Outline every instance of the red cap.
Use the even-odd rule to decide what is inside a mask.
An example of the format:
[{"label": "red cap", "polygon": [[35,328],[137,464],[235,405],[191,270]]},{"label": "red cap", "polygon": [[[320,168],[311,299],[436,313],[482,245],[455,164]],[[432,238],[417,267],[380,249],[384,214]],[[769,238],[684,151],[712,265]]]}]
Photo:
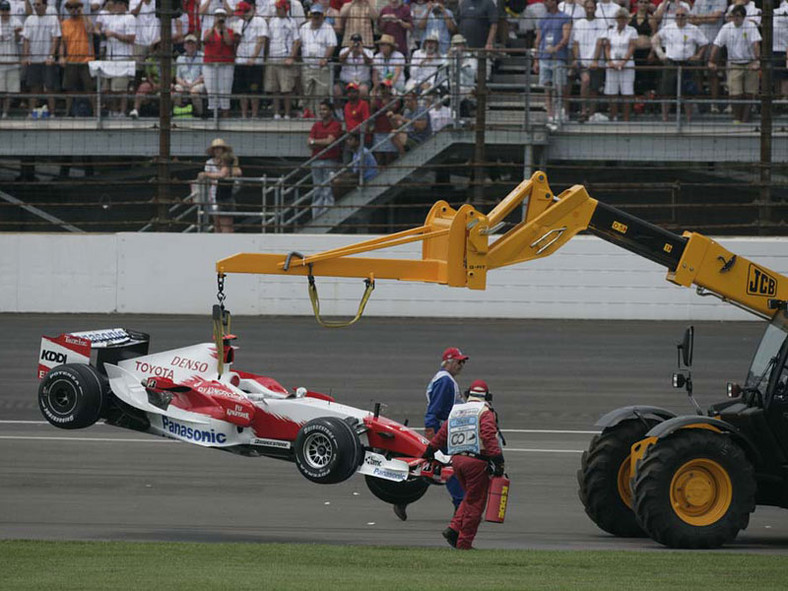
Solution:
[{"label": "red cap", "polygon": [[475,380],[471,385],[468,391],[468,396],[471,396],[483,398],[489,393],[489,389],[485,381],[481,380]]},{"label": "red cap", "polygon": [[463,360],[467,360],[469,357],[461,352],[458,348],[454,347],[450,347],[445,350],[442,357],[443,361],[454,360],[452,359]]},{"label": "red cap", "polygon": [[288,0],[276,0],[275,5],[276,8],[283,8],[288,9],[290,8],[290,4]]},{"label": "red cap", "polygon": [[351,82],[346,85],[346,90],[350,90],[352,89],[359,90],[359,84],[355,82]]},{"label": "red cap", "polygon": [[237,16],[241,16],[247,13],[251,8],[252,10],[252,5],[242,0],[236,7],[234,14]]}]

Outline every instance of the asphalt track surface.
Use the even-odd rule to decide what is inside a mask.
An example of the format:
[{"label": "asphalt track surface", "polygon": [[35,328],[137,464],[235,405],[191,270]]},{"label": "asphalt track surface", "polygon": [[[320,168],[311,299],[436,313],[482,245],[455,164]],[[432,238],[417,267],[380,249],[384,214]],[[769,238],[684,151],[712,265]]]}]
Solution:
[{"label": "asphalt track surface", "polygon": [[[507,470],[513,482],[506,524],[482,524],[476,543],[479,548],[626,549],[661,550],[649,539],[617,539],[602,532],[587,518],[578,500],[575,474],[599,416],[615,407],[647,402],[688,414],[691,408],[683,393],[669,388],[683,323],[665,322],[364,319],[351,329],[327,331],[308,318],[256,318],[235,317],[232,331],[239,335],[236,367],[273,376],[288,387],[305,386],[334,395],[339,401],[370,410],[376,400],[386,404],[384,415],[421,427],[425,386],[437,368],[440,353],[446,346],[459,346],[472,357],[458,380],[464,388],[476,377],[489,381],[507,438]],[[358,475],[339,485],[317,486],[301,477],[293,464],[264,458],[246,458],[98,424],[82,431],[62,431],[44,423],[37,407],[35,371],[40,335],[121,326],[150,332],[152,352],[210,340],[210,320],[206,317],[30,315],[0,315],[0,364],[5,379],[0,395],[0,538],[30,539],[278,542],[444,546],[440,533],[448,521],[451,507],[447,493],[437,486],[409,509],[409,520],[401,523],[387,506],[374,498]],[[724,396],[725,380],[742,380],[761,332],[763,323],[697,323],[693,376],[698,399],[703,406]],[[727,550],[788,554],[788,513],[780,509],[759,506],[744,533]]]}]

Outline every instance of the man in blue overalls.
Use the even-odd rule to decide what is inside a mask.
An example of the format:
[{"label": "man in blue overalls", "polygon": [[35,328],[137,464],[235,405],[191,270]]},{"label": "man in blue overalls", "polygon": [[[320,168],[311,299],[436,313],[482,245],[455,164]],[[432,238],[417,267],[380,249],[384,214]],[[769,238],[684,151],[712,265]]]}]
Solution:
[{"label": "man in blue overalls", "polygon": [[[427,409],[425,415],[425,437],[431,440],[439,429],[443,422],[447,420],[454,404],[461,404],[465,402],[455,377],[459,374],[469,357],[465,355],[456,347],[449,347],[443,353],[441,367],[429,383],[426,391],[427,403]],[[462,501],[464,492],[458,480],[453,476],[446,484],[446,488],[451,496],[455,512]],[[395,514],[403,521],[407,520],[406,504],[394,504],[393,509]]]}]

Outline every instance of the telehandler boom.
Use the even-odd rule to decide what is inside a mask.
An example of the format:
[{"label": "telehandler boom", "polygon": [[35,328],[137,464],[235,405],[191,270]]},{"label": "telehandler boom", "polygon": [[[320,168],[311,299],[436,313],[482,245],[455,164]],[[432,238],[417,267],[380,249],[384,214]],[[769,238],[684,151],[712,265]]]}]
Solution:
[{"label": "telehandler boom", "polygon": [[[788,318],[788,282],[784,276],[728,251],[709,237],[686,231],[680,236],[592,199],[583,186],[576,185],[555,196],[541,171],[519,185],[486,216],[467,203],[456,210],[443,200],[434,204],[421,227],[311,255],[239,254],[217,261],[221,300],[224,275],[231,273],[308,275],[314,314],[321,320],[314,276],[363,277],[368,287],[353,323],[358,319],[377,278],[427,282],[485,290],[488,270],[550,256],[583,230],[668,268],[666,280],[685,287],[695,286],[699,295],[712,295],[770,321],[755,356],[743,387],[729,384],[729,400],[712,405],[706,412],[682,417],[657,406],[630,406],[610,411],[596,423],[601,430],[583,455],[578,477],[580,498],[589,517],[604,530],[619,536],[647,535],[670,547],[711,548],[730,542],[746,526],[756,503],[788,507]],[[355,255],[421,240],[422,259],[412,260],[360,257]],[[523,205],[524,219],[499,236],[495,234],[509,214]],[[680,348],[687,371],[691,362],[692,334],[689,330]],[[692,400],[691,379],[688,372],[674,375],[674,386],[685,386]]]}]

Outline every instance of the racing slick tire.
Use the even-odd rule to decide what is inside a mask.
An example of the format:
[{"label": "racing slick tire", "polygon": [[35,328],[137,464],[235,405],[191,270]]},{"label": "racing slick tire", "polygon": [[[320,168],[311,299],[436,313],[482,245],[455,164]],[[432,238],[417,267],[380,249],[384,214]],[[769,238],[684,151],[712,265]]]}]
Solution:
[{"label": "racing slick tire", "polygon": [[91,366],[83,364],[65,364],[56,367],[47,373],[40,383],[38,395],[39,408],[47,421],[54,426],[64,429],[76,429],[88,427],[96,422],[100,417],[106,402],[105,398],[109,388],[106,378],[100,374]]},{"label": "racing slick tire", "polygon": [[635,514],[644,529],[655,541],[672,548],[716,548],[732,541],[742,529],[748,526],[750,513],[755,509],[756,484],[753,466],[742,449],[727,435],[706,429],[682,429],[672,435],[651,445],[637,465],[633,488]]},{"label": "racing slick tire", "polygon": [[398,482],[391,481],[367,475],[365,477],[366,483],[371,493],[379,499],[387,503],[395,505],[414,503],[422,497],[430,487],[430,483],[425,478],[419,478]]},{"label": "racing slick tire", "polygon": [[605,531],[619,537],[642,537],[646,534],[638,523],[632,508],[632,498],[630,488],[630,453],[632,445],[643,438],[648,431],[656,422],[637,420],[623,421],[593,437],[588,450],[583,452],[580,469],[576,472],[579,486],[578,494],[587,514],[596,525]]},{"label": "racing slick tire", "polygon": [[363,457],[363,449],[355,430],[348,423],[337,417],[321,417],[307,422],[299,431],[295,443],[295,462],[302,475],[310,481],[321,484],[334,484],[346,480],[355,473]]}]

